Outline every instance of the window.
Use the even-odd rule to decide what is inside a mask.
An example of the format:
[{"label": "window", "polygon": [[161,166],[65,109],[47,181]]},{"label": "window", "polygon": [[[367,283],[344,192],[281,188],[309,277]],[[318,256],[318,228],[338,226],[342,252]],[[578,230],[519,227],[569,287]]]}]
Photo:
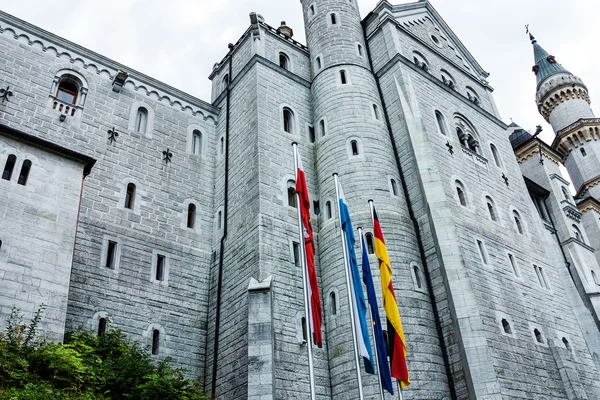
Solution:
[{"label": "window", "polygon": [[398,196],[398,186],[396,180],[392,179],[391,180],[392,193],[394,196]]},{"label": "window", "polygon": [[441,78],[443,83],[451,89],[454,89],[455,87],[455,80],[452,76],[448,71],[442,69],[441,72]]},{"label": "window", "polygon": [[520,276],[516,262],[516,261],[513,255],[509,253],[508,256],[511,267],[513,272],[516,277],[518,277]]},{"label": "window", "polygon": [[501,167],[501,159],[498,151],[495,145],[491,144],[490,145],[490,149],[492,153],[494,160],[495,163],[497,167]]},{"label": "window", "polygon": [[144,133],[146,132],[148,116],[148,111],[147,109],[143,107],[139,107],[136,114],[135,126],[135,131],[138,133]]},{"label": "window", "polygon": [[229,76],[230,75],[226,74],[223,79],[222,82],[222,90],[225,90],[229,84]]},{"label": "window", "polygon": [[315,129],[312,125],[308,127],[308,131],[309,141],[310,143],[314,143],[315,141]]},{"label": "window", "polygon": [[515,226],[519,234],[524,234],[523,226],[522,223],[520,215],[515,209],[513,212],[513,217],[515,224]]},{"label": "window", "polygon": [[196,208],[195,204],[191,203],[188,205],[187,222],[187,227],[192,229],[195,227],[196,213]]},{"label": "window", "polygon": [[306,343],[308,335],[307,334],[307,328],[306,319],[307,318],[303,317],[301,319],[302,338],[303,343]]},{"label": "window", "polygon": [[102,336],[106,331],[107,322],[106,318],[100,318],[98,322],[98,330],[97,332],[98,336]]},{"label": "window", "polygon": [[358,55],[361,57],[363,56],[363,50],[361,45],[359,43],[357,46]]},{"label": "window", "polygon": [[217,221],[217,228],[218,230],[222,229],[222,211],[220,211],[218,212]]},{"label": "window", "polygon": [[160,332],[158,329],[154,329],[153,331],[152,344],[152,355],[157,355],[159,354],[160,340]]},{"label": "window", "polygon": [[373,104],[373,110],[375,119],[378,120],[380,119],[379,110],[378,106],[375,104]]},{"label": "window", "polygon": [[315,15],[315,9],[314,5],[311,5],[309,9],[310,11],[310,15],[313,16]]},{"label": "window", "polygon": [[563,344],[567,350],[572,351],[572,348],[568,340],[566,339],[568,338],[563,337],[562,340]]},{"label": "window", "polygon": [[202,133],[198,130],[194,130],[192,134],[192,153],[195,155],[200,155],[202,151]]},{"label": "window", "polygon": [[76,105],[80,87],[76,81],[68,77],[65,77],[60,80],[56,94],[56,98],[62,102],[67,104]]},{"label": "window", "polygon": [[358,144],[356,140],[352,140],[351,143],[351,148],[353,157],[354,156],[358,156],[359,154]]},{"label": "window", "polygon": [[287,107],[283,109],[283,130],[286,132],[293,134],[294,132],[294,117],[293,112]]},{"label": "window", "polygon": [[32,163],[30,160],[25,160],[23,163],[18,179],[18,184],[23,186],[26,185]]},{"label": "window", "polygon": [[109,239],[108,243],[106,257],[105,267],[109,269],[114,269],[116,265],[117,253],[117,246],[118,248],[117,242],[111,241]]},{"label": "window", "polygon": [[165,266],[165,256],[163,255],[157,254],[156,259],[155,280],[158,281],[162,281],[164,280]]},{"label": "window", "polygon": [[575,239],[583,243],[585,243],[583,236],[580,230],[577,226],[573,224],[572,226],[574,234]]},{"label": "window", "polygon": [[331,203],[332,202],[328,201],[326,203],[326,219],[331,219],[332,217],[332,208]]},{"label": "window", "polygon": [[322,118],[319,123],[319,129],[322,137],[325,136],[326,133],[325,122]]},{"label": "window", "polygon": [[366,233],[365,236],[366,244],[367,246],[367,250],[368,254],[374,254],[374,247],[373,234],[371,233]]},{"label": "window", "polygon": [[541,344],[545,343],[544,339],[541,332],[536,327],[533,332],[537,343],[541,343]]},{"label": "window", "polygon": [[592,278],[595,284],[599,286],[600,286],[600,281],[597,276],[595,272],[595,271],[592,270],[591,273]]},{"label": "window", "polygon": [[493,200],[488,196],[486,196],[486,201],[488,209],[489,214],[492,221],[497,221],[497,215],[495,209]]},{"label": "window", "polygon": [[289,59],[287,55],[283,53],[279,53],[279,63],[280,67],[286,70],[290,70],[290,63]]},{"label": "window", "polygon": [[457,196],[458,196],[459,204],[465,207],[467,206],[467,199],[464,187],[462,183],[456,179],[455,183]]},{"label": "window", "polygon": [[481,240],[477,240],[478,249],[480,254],[481,259],[484,265],[489,265],[488,260],[487,249],[486,251],[485,245]]},{"label": "window", "polygon": [[294,265],[297,267],[299,267],[301,266],[300,255],[300,245],[298,242],[294,242],[292,243],[292,247],[293,255],[292,253]]},{"label": "window", "polygon": [[438,126],[439,132],[440,133],[445,136],[447,136],[446,125],[445,120],[441,112],[436,110],[435,113],[436,118]]},{"label": "window", "polygon": [[420,272],[420,270],[418,266],[416,265],[413,266],[413,271],[415,280],[415,284],[419,290],[420,288],[421,290],[422,286]]},{"label": "window", "polygon": [[512,335],[512,330],[510,324],[506,319],[502,319],[501,323],[502,323],[503,332],[508,335]]},{"label": "window", "polygon": [[125,205],[124,203],[125,208],[129,209],[133,209],[135,194],[136,189],[136,185],[130,182],[127,186],[125,201]]},{"label": "window", "polygon": [[480,103],[480,102],[477,95],[476,94],[474,89],[470,87],[467,87],[466,89],[467,98],[476,105],[479,105]]},{"label": "window", "polygon": [[344,70],[340,70],[340,76],[341,84],[347,84],[347,80],[346,71]]},{"label": "window", "polygon": [[538,282],[541,288],[549,289],[549,287],[547,279],[544,271],[543,268],[539,267],[536,265],[534,265],[534,269],[536,273],[537,279],[538,277]]},{"label": "window", "polygon": [[331,25],[336,25],[337,23],[337,17],[335,13],[331,13],[333,14],[330,14]]},{"label": "window", "polygon": [[461,145],[478,154],[481,154],[480,149],[478,135],[475,130],[473,126],[465,119],[460,117],[455,118],[456,133]]},{"label": "window", "polygon": [[561,187],[563,194],[564,199],[568,201],[570,201],[570,196],[568,191],[566,187],[562,186],[564,187]]},{"label": "window", "polygon": [[223,155],[224,153],[224,148],[225,146],[224,141],[224,137],[221,137],[220,140],[220,154]]},{"label": "window", "polygon": [[2,179],[10,181],[15,164],[17,159],[15,155],[11,154],[10,154],[7,159],[3,172],[2,177]]},{"label": "window", "polygon": [[582,147],[580,150],[583,157],[587,156],[586,150]]},{"label": "window", "polygon": [[295,208],[297,207],[296,199],[295,182],[292,180],[288,180],[287,185],[287,194],[288,206]]},{"label": "window", "polygon": [[337,306],[336,293],[332,291],[330,294],[330,312],[332,315],[336,315],[337,313]]},{"label": "window", "polygon": [[317,70],[318,69],[319,71],[322,67],[321,57],[316,57]]}]

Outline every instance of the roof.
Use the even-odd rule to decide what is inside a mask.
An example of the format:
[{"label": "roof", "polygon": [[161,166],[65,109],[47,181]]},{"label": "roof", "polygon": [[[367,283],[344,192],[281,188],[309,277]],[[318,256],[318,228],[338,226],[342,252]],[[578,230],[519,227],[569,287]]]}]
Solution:
[{"label": "roof", "polygon": [[544,81],[551,76],[558,73],[566,73],[571,74],[560,63],[556,62],[555,58],[539,45],[536,39],[531,35],[529,36],[532,41],[534,52],[534,59],[535,65],[533,69],[536,75],[537,85],[538,89]]},{"label": "roof", "polygon": [[516,149],[533,138],[533,136],[527,131],[521,128],[519,128],[514,130],[512,134],[509,137],[513,150]]}]

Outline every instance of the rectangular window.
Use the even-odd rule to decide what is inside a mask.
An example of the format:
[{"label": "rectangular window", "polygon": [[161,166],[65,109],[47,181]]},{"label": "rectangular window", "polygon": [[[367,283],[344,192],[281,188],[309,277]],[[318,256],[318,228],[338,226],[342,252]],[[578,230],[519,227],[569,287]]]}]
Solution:
[{"label": "rectangular window", "polygon": [[516,263],[516,261],[513,255],[509,253],[508,256],[510,264],[511,264],[512,270],[515,276],[519,277],[520,276],[518,270]]},{"label": "rectangular window", "polygon": [[313,207],[315,215],[319,215],[320,213],[320,205],[319,201],[313,201]]},{"label": "rectangular window", "polygon": [[163,281],[164,279],[165,260],[165,256],[163,255],[157,255],[156,261],[156,265],[155,278],[158,281]]},{"label": "rectangular window", "polygon": [[549,288],[548,282],[546,277],[545,272],[542,268],[536,265],[534,265],[534,269],[536,273],[540,287],[547,289]]},{"label": "rectangular window", "polygon": [[480,254],[482,260],[484,265],[488,265],[488,259],[487,254],[484,243],[482,241],[478,240],[477,241],[478,247]]},{"label": "rectangular window", "polygon": [[298,267],[300,266],[300,247],[299,243],[295,242],[293,242],[293,257],[294,265]]},{"label": "rectangular window", "polygon": [[114,269],[115,268],[117,252],[117,242],[112,241],[108,241],[108,245],[107,250],[105,267],[110,269]]}]

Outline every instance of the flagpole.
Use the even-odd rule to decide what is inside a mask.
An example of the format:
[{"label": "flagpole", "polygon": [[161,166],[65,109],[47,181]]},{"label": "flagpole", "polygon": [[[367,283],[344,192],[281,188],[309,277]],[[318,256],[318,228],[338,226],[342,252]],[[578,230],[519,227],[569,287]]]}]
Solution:
[{"label": "flagpole", "polygon": [[[374,360],[375,369],[377,374],[380,394],[382,400],[385,400],[384,393],[382,385],[381,377],[381,373],[379,365],[378,353],[377,342],[375,332],[375,328],[372,319],[372,313],[368,315],[371,327],[371,331],[373,338],[374,347],[375,351]],[[363,248],[364,236],[362,228],[358,226],[358,230],[360,239],[361,256],[365,254]],[[370,302],[368,307],[371,307]]]},{"label": "flagpole", "polygon": [[347,288],[350,310],[350,317],[352,329],[351,328],[352,334],[356,368],[359,393],[359,399],[363,400],[364,396],[362,384],[362,379],[360,367],[360,360],[357,342],[356,327],[356,322],[354,318],[354,302],[353,298],[354,294],[349,274],[349,267],[347,243],[342,228],[341,210],[339,203],[340,198],[339,181],[338,173],[334,173],[333,176],[335,185],[337,202],[338,216],[340,224],[340,231],[342,242],[343,254],[345,269],[346,284]]},{"label": "flagpole", "polygon": [[[301,208],[301,200],[299,195],[296,191],[296,204],[298,212],[298,218],[300,254],[300,259],[302,267],[303,285],[303,291],[305,314],[305,327],[301,327],[307,331],[307,344],[311,400],[315,400],[316,396],[312,349],[313,335],[310,328],[311,324],[311,318],[310,301],[308,297],[308,292],[307,288],[308,284],[308,268],[306,258],[303,226]],[[297,142],[292,143],[294,156],[295,172],[296,183],[298,179],[298,172],[299,166],[298,159]]]},{"label": "flagpole", "polygon": [[[372,221],[373,226],[375,225],[375,221],[374,208],[373,200],[368,200],[369,206],[370,206],[370,210]],[[401,386],[399,381],[396,379],[397,384],[398,388],[398,392],[399,400],[403,400],[403,394]]]}]

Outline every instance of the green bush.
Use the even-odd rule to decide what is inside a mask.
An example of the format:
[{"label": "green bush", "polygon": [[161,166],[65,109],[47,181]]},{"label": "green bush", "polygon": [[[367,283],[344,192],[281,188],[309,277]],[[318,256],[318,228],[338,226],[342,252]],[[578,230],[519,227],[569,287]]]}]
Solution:
[{"label": "green bush", "polygon": [[37,328],[44,308],[43,304],[28,325],[24,324],[18,309],[14,308],[7,322],[5,331],[0,333],[0,400],[84,400],[117,399],[145,400],[156,399],[205,400],[198,383],[185,379],[183,372],[172,367],[168,359],[155,363],[149,354],[148,349],[142,348],[138,342],[129,342],[123,333],[117,328],[112,328],[100,336],[83,331],[67,334],[64,344],[49,342],[37,335]]}]

